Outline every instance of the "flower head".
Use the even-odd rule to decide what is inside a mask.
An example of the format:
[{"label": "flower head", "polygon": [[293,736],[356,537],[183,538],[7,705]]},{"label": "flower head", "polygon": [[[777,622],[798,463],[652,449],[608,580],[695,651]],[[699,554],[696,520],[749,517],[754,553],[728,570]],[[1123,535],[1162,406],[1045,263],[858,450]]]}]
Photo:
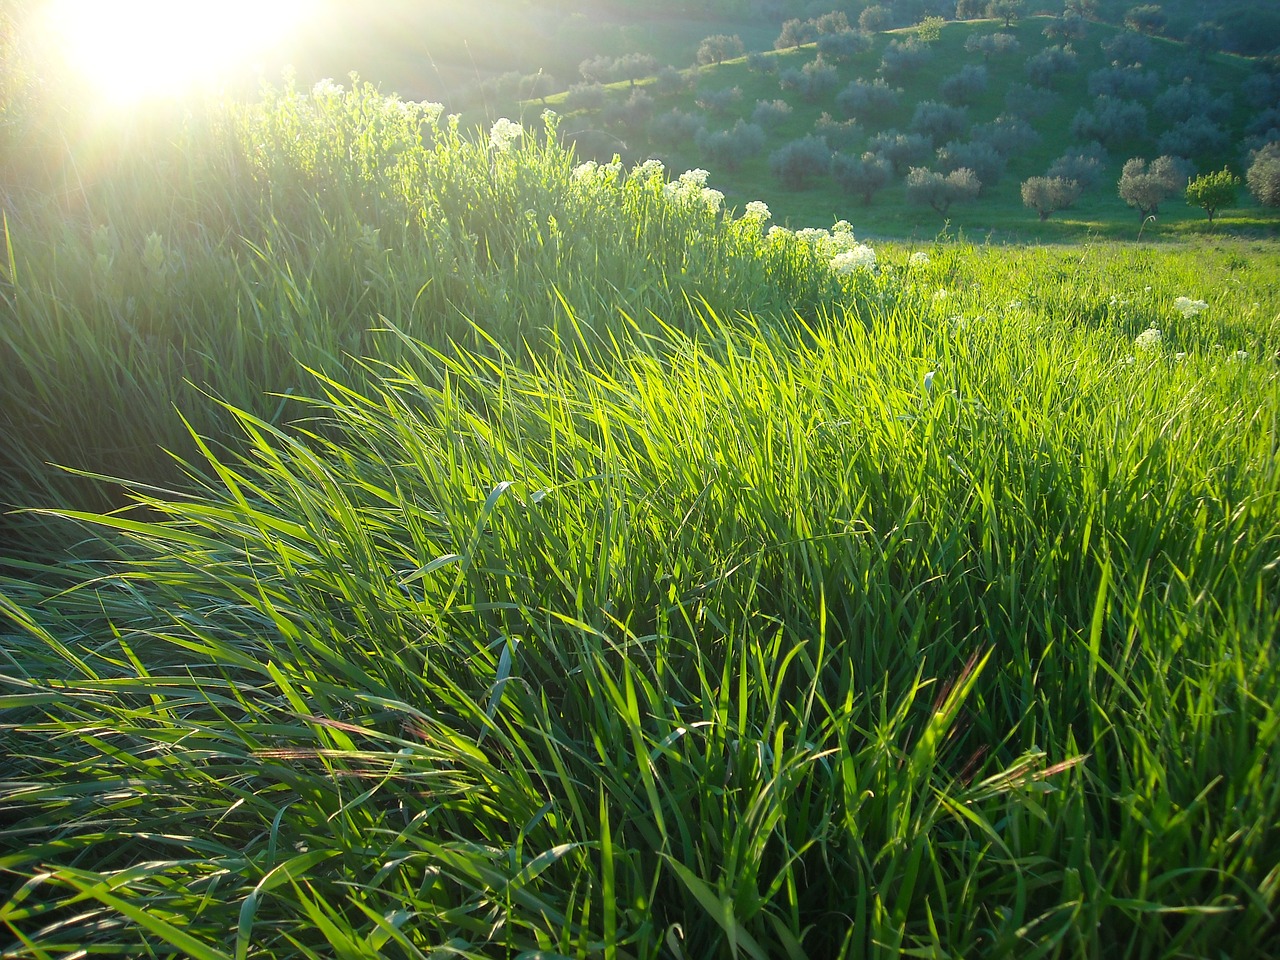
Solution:
[{"label": "flower head", "polygon": [[860,244],[836,254],[830,261],[830,268],[839,275],[848,275],[858,270],[874,271],[876,267],[876,256],[874,250],[866,245]]},{"label": "flower head", "polygon": [[631,172],[631,177],[636,180],[641,181],[646,181],[661,178],[665,173],[665,167],[662,161],[650,158],[635,166]]},{"label": "flower head", "polygon": [[325,78],[318,81],[313,85],[311,93],[314,99],[319,100],[333,98],[342,96],[345,93],[343,85],[337,83],[330,78]]},{"label": "flower head", "polygon": [[1141,352],[1146,351],[1159,350],[1162,340],[1162,332],[1157,328],[1153,326],[1143,331],[1136,336],[1134,342],[1135,349]]},{"label": "flower head", "polygon": [[502,153],[509,152],[512,144],[523,135],[524,131],[521,124],[504,117],[495,121],[490,130],[490,143],[495,150]]},{"label": "flower head", "polygon": [[1180,296],[1174,300],[1173,308],[1185,317],[1192,317],[1197,315],[1207,309],[1208,304],[1202,300],[1193,300],[1185,296]]},{"label": "flower head", "polygon": [[756,200],[747,203],[742,219],[757,219],[761,221],[770,219],[771,215],[770,211],[766,203],[762,201]]},{"label": "flower head", "polygon": [[930,261],[928,255],[923,251],[916,251],[910,256],[909,261],[910,266],[918,267],[927,266]]}]

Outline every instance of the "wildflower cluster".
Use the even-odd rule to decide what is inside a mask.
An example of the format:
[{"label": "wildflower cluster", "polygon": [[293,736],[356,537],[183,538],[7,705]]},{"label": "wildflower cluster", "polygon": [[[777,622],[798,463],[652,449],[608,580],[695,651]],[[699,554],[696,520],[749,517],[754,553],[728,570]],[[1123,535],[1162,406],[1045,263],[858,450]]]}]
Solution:
[{"label": "wildflower cluster", "polygon": [[665,167],[661,160],[650,158],[638,164],[631,170],[630,177],[632,181],[642,183],[653,181],[663,181],[665,174]]},{"label": "wildflower cluster", "polygon": [[[841,220],[836,222],[830,230],[815,228],[803,228],[793,233],[795,239],[808,246],[819,259],[824,260],[829,268],[837,275],[849,275],[861,269],[874,273],[878,265],[874,249],[857,241],[848,221]],[[772,228],[769,233],[769,238],[774,239],[780,235],[781,228]]]},{"label": "wildflower cluster", "polygon": [[1185,296],[1180,296],[1175,299],[1173,306],[1175,311],[1188,318],[1195,316],[1207,309],[1208,305],[1204,300],[1193,300]]},{"label": "wildflower cluster", "polygon": [[921,267],[928,266],[930,262],[928,255],[922,251],[917,251],[911,254],[908,262],[909,266],[916,267]]},{"label": "wildflower cluster", "polygon": [[494,122],[491,128],[489,139],[491,145],[498,153],[508,153],[513,143],[524,135],[524,130],[521,124],[504,117]]},{"label": "wildflower cluster", "polygon": [[876,255],[872,248],[863,244],[857,244],[853,248],[840,252],[831,258],[830,265],[833,271],[840,275],[847,275],[859,270],[876,271]]},{"label": "wildflower cluster", "polygon": [[723,193],[705,185],[709,174],[706,169],[696,168],[682,173],[677,180],[666,183],[664,188],[666,196],[678,204],[696,208],[701,207],[714,214],[720,210],[724,197]]},{"label": "wildflower cluster", "polygon": [[1138,334],[1135,338],[1134,343],[1134,348],[1140,352],[1154,351],[1159,349],[1163,338],[1162,331],[1153,326]]},{"label": "wildflower cluster", "polygon": [[771,213],[766,203],[762,201],[756,200],[747,203],[742,219],[752,219],[762,222],[770,219]]},{"label": "wildflower cluster", "polygon": [[616,181],[621,171],[621,161],[616,157],[608,164],[601,164],[593,160],[586,161],[573,168],[572,177],[575,182],[600,186],[612,184]]}]

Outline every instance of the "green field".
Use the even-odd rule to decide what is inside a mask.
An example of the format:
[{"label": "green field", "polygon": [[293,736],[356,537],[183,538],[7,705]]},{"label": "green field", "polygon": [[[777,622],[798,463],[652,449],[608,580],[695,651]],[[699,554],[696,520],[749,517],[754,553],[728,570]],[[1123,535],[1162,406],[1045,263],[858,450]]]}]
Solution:
[{"label": "green field", "polygon": [[940,235],[869,244],[860,223],[793,232],[678,169],[585,164],[562,144],[555,119],[468,133],[434,107],[328,85],[119,126],[110,140],[68,122],[4,199],[0,301],[0,500],[6,508],[0,587],[0,956],[375,957],[1271,957],[1280,953],[1280,249],[1272,241],[1213,236],[1150,244],[991,245]]}]

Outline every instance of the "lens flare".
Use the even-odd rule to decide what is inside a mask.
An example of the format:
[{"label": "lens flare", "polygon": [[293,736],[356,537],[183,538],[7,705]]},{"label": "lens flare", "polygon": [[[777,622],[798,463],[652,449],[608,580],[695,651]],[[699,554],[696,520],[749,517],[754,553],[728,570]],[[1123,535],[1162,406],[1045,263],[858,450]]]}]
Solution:
[{"label": "lens flare", "polygon": [[116,104],[129,104],[148,99],[184,96],[195,89],[223,84],[252,69],[255,60],[286,40],[305,23],[315,4],[313,0],[118,0],[53,0],[46,12],[49,35],[72,71],[79,74],[96,95]]}]

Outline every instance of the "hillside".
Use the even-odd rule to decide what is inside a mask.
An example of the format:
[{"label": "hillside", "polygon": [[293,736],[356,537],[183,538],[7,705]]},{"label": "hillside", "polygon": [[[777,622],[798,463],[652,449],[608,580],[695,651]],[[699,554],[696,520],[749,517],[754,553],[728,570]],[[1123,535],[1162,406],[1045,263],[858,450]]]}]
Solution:
[{"label": "hillside", "polygon": [[[655,155],[673,169],[707,167],[735,207],[762,198],[781,219],[812,225],[849,217],[871,234],[926,237],[943,228],[943,217],[906,203],[903,180],[908,164],[948,169],[935,150],[950,143],[960,163],[975,140],[995,143],[999,155],[990,173],[981,168],[982,194],[977,203],[948,210],[951,227],[976,235],[1048,239],[1089,234],[1135,237],[1142,220],[1116,196],[1115,184],[1126,159],[1170,153],[1185,157],[1201,172],[1228,166],[1243,173],[1247,144],[1258,143],[1271,90],[1245,83],[1256,70],[1246,59],[1219,54],[1195,59],[1183,44],[1089,22],[1084,36],[1069,42],[1076,53],[1069,68],[1034,85],[1026,64],[1053,43],[1042,32],[1053,20],[1031,17],[1005,29],[995,21],[948,22],[933,41],[918,43],[920,64],[895,71],[890,87],[899,91],[883,109],[850,100],[849,85],[883,77],[886,49],[911,42],[916,30],[890,31],[867,39],[868,49],[841,62],[827,56],[823,82],[806,91],[803,74],[819,57],[815,44],[685,70],[679,83],[669,77],[606,84],[593,95],[600,104],[580,109],[585,92],[548,96],[545,101],[566,114],[564,129],[581,151],[606,161],[615,151],[629,161]],[[892,183],[864,206],[859,195],[845,195],[828,173],[813,174],[802,189],[787,189],[771,171],[770,155],[798,137],[822,136],[835,151],[850,157],[885,148],[876,135],[924,132],[931,141],[896,164]],[[1080,201],[1044,226],[1021,204],[1020,181],[1044,174],[1059,157],[1092,150],[1102,159]],[[1161,208],[1161,224],[1196,230],[1203,215],[1175,199]],[[1252,232],[1274,230],[1275,218],[1255,208],[1237,211],[1225,227]],[[996,33],[1013,36],[1017,49],[987,56],[965,49],[975,38]],[[947,105],[948,97],[959,110],[957,123],[944,115],[936,128],[915,115],[925,101]],[[1098,94],[1105,92],[1121,119],[1083,124],[1076,116],[1099,113]],[[739,123],[760,127],[761,137],[735,140],[731,130]],[[786,104],[762,119],[760,102]],[[967,70],[976,90],[963,90],[958,75]],[[790,91],[778,81],[791,75]]]}]

